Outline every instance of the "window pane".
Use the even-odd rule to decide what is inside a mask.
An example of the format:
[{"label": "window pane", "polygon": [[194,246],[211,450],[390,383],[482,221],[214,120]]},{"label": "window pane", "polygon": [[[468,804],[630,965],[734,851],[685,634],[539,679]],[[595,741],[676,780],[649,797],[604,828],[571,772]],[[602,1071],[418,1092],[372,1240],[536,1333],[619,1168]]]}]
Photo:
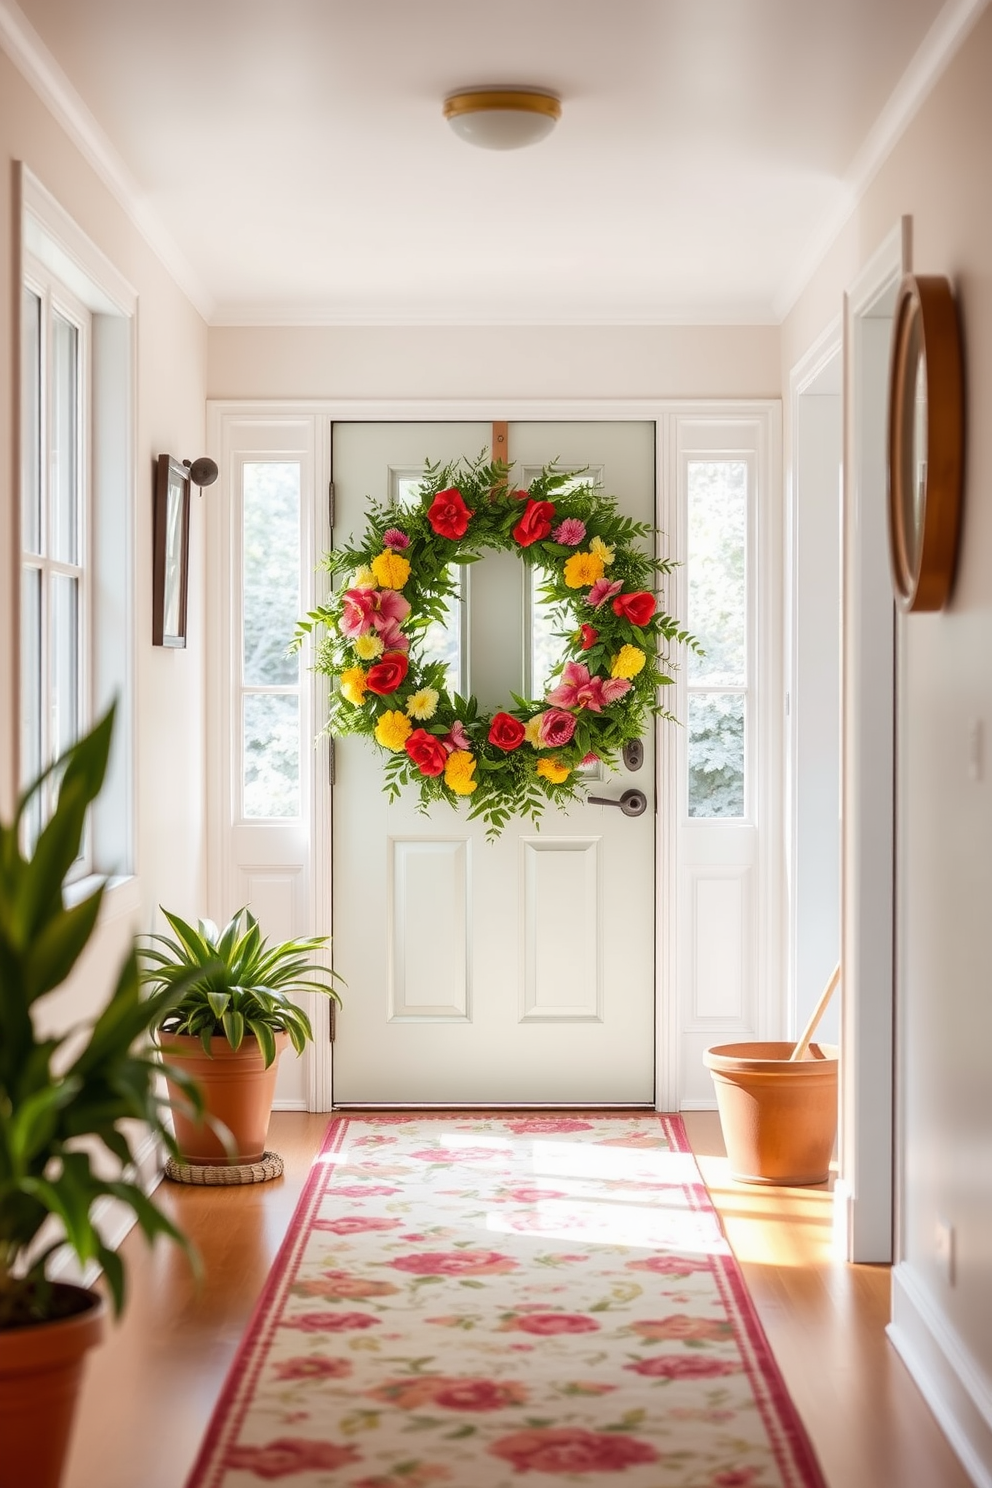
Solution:
[{"label": "window pane", "polygon": [[707,818],[744,816],[744,784],[745,700],[741,694],[696,694],[689,697],[688,754],[688,813],[690,817]]},{"label": "window pane", "polygon": [[300,536],[301,470],[298,462],[250,462],[243,466],[243,556],[244,682],[250,685],[293,685],[299,680],[299,656],[287,654],[300,610]]},{"label": "window pane", "polygon": [[41,300],[32,290],[24,288],[22,302],[21,434],[22,549],[32,553],[41,553],[41,386]]},{"label": "window pane", "polygon": [[66,563],[79,563],[78,502],[78,350],[79,334],[77,328],[58,314],[52,315],[51,497],[52,517],[51,556]]},{"label": "window pane", "polygon": [[[445,620],[431,622],[424,635],[423,654],[425,661],[440,661],[445,664],[446,672],[445,686],[450,693],[464,693],[462,662],[462,631],[465,569],[461,566],[456,573],[456,593],[445,604]],[[422,476],[404,476],[393,474],[395,505],[402,509],[420,502]],[[398,524],[402,527],[402,518],[398,517]]]},{"label": "window pane", "polygon": [[79,737],[80,702],[79,693],[79,639],[78,582],[75,578],[54,573],[51,577],[51,707],[52,711],[51,748],[53,759],[65,752]]},{"label": "window pane", "polygon": [[26,567],[22,573],[21,608],[21,650],[20,661],[21,713],[20,760],[21,786],[25,785],[38,776],[42,768],[41,665],[41,573],[37,568]]},{"label": "window pane", "polygon": [[530,584],[530,671],[527,684],[531,698],[541,699],[551,685],[553,674],[560,669],[565,647],[560,632],[564,629],[566,621],[565,612],[545,601],[539,592],[547,577],[543,571],[536,567],[528,569]]},{"label": "window pane", "polygon": [[690,680],[741,685],[746,683],[746,526],[748,466],[745,461],[689,461],[688,466],[688,626],[701,642],[706,654],[702,658],[690,651],[688,666]]},{"label": "window pane", "polygon": [[300,815],[300,730],[298,697],[294,694],[246,694],[244,698],[244,743],[243,766],[244,814],[247,818],[296,817]]}]

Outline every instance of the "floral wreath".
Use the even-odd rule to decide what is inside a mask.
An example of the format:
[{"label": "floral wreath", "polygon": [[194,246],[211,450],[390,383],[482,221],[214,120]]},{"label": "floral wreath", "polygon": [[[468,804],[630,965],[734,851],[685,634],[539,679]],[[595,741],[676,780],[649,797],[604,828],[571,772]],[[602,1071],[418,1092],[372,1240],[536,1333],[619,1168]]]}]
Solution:
[{"label": "floral wreath", "polygon": [[[537,822],[549,802],[563,808],[586,794],[579,768],[598,759],[614,769],[623,746],[643,735],[650,717],[673,717],[659,702],[659,689],[673,683],[672,644],[698,645],[659,605],[654,590],[656,576],[671,573],[673,561],[649,556],[640,545],[655,529],[619,514],[616,500],[551,464],[524,490],[510,490],[508,465],[478,461],[426,465],[416,504],[401,509],[373,501],[362,542],[327,553],[322,566],[333,575],[348,575],[344,586],[298,624],[296,644],[316,632],[314,669],[332,678],[328,733],[370,735],[387,756],[384,787],[392,800],[406,784],[419,789],[420,809],[468,797],[470,818],[483,818],[493,839],[515,815]],[[457,593],[456,570],[492,550],[511,551],[544,573],[541,598],[555,607],[564,652],[542,700],[514,696],[506,709],[483,714],[475,697],[463,698],[446,690],[446,664],[423,657],[426,628],[446,618],[446,602]]]}]

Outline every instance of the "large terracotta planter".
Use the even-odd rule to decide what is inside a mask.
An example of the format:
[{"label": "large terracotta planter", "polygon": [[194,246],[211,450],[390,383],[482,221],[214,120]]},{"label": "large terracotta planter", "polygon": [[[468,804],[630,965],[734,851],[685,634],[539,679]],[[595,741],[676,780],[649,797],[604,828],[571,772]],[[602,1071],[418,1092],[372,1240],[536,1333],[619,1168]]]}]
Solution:
[{"label": "large terracotta planter", "polygon": [[0,1488],[59,1488],[87,1351],[102,1339],[105,1307],[98,1294],[65,1284],[56,1284],[55,1291],[64,1297],[73,1293],[83,1305],[80,1311],[64,1319],[0,1332]]},{"label": "large terracotta planter", "polygon": [[[196,1122],[176,1108],[173,1113],[177,1141],[186,1162],[195,1165],[251,1164],[259,1162],[264,1153],[281,1052],[290,1041],[287,1033],[276,1034],[277,1057],[266,1070],[256,1038],[248,1034],[237,1051],[232,1049],[224,1036],[211,1039],[211,1055],[207,1056],[198,1037],[175,1034],[162,1034],[161,1045],[166,1065],[175,1064],[201,1084],[207,1114],[227,1126],[235,1141],[236,1155],[229,1154],[217,1132],[208,1123]],[[174,1103],[185,1104],[184,1093],[169,1080],[169,1092]]]},{"label": "large terracotta planter", "polygon": [[827,1181],[836,1133],[838,1106],[838,1051],[834,1046],[818,1045],[822,1058],[812,1057],[793,1063],[788,1059],[794,1045],[780,1042],[754,1042],[718,1046],[708,1049],[703,1058],[713,1077],[724,1138],[733,1177],[743,1182],[788,1185],[810,1185]]}]

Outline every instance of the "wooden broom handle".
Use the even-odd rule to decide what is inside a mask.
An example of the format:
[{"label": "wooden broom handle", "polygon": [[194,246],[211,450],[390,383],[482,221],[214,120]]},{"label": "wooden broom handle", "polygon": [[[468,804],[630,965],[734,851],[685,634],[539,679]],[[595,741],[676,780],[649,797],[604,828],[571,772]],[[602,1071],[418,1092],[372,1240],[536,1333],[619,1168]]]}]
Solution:
[{"label": "wooden broom handle", "polygon": [[790,1062],[803,1060],[806,1054],[815,1031],[823,1015],[840,979],[840,964],[834,970],[800,1038],[796,1044],[790,1056]]}]

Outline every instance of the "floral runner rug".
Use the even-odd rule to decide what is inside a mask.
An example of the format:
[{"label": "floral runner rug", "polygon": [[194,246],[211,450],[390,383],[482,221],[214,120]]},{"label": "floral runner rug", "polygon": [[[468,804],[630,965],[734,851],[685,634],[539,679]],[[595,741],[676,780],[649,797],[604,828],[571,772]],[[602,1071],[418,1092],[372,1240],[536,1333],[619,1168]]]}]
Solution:
[{"label": "floral runner rug", "polygon": [[348,1116],[334,1119],[223,1392],[187,1488],[242,1488],[277,1479],[299,1488],[498,1488],[563,1484],[633,1488],[824,1488],[814,1454],[784,1386],[677,1117],[638,1113],[553,1116],[474,1114]]}]

